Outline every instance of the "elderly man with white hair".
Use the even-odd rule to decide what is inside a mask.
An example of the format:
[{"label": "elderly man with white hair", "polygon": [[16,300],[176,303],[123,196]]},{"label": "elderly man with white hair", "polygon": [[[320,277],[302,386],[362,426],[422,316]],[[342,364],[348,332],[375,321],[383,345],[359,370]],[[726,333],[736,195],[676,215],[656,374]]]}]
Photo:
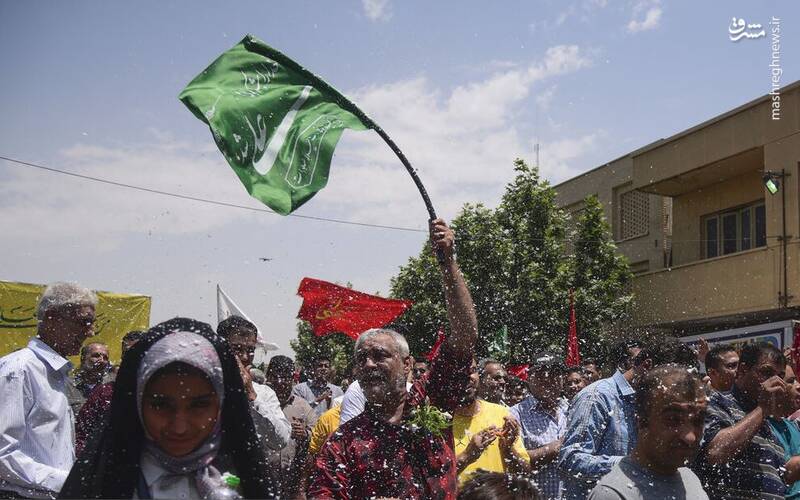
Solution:
[{"label": "elderly man with white hair", "polygon": [[85,339],[94,334],[93,328],[97,298],[93,292],[76,284],[58,282],[46,287],[37,306],[38,332],[26,347],[0,358],[0,470],[0,498],[53,498],[60,490],[74,462],[74,420],[66,394],[68,374],[73,365],[65,358],[78,354]]},{"label": "elderly man with white hair", "polygon": [[[454,234],[441,219],[431,221],[431,242],[442,258],[439,263],[451,332],[429,370],[407,390],[406,379],[413,362],[406,340],[397,332],[385,329],[373,329],[363,333],[356,342],[354,362],[358,381],[367,401],[364,411],[340,427],[324,444],[311,468],[308,498],[377,498],[382,497],[456,499],[457,473],[452,430],[443,412],[451,411],[459,405],[469,381],[477,334],[477,321],[472,300],[454,256]],[[428,397],[432,405],[424,403]]]}]

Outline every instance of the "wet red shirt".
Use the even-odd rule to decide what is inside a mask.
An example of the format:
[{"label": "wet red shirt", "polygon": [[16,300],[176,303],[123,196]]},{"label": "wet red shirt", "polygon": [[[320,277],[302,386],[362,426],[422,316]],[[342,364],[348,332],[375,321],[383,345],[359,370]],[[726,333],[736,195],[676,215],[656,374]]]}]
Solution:
[{"label": "wet red shirt", "polygon": [[[458,485],[456,462],[451,429],[447,429],[440,438],[423,429],[412,430],[409,426],[392,424],[382,421],[374,415],[368,404],[364,412],[341,426],[326,442],[317,456],[311,476],[308,497],[337,499],[383,497],[423,499],[455,499]],[[423,378],[415,382],[408,394],[404,414],[407,419],[412,409],[424,403],[427,395],[433,405],[451,413],[458,404],[469,380],[471,359],[457,360],[444,349],[433,362],[430,370]]]},{"label": "wet red shirt", "polygon": [[80,455],[86,443],[91,435],[102,430],[102,423],[106,413],[110,407],[113,393],[114,383],[109,382],[98,386],[93,389],[76,417],[75,427],[76,439],[76,456]]}]

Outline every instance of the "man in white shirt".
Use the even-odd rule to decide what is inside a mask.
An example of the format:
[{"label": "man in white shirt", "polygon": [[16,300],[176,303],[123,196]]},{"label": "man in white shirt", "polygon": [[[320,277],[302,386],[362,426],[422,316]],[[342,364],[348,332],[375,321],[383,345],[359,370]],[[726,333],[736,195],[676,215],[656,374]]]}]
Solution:
[{"label": "man in white shirt", "polygon": [[65,357],[79,354],[83,341],[92,336],[97,298],[93,292],[76,284],[58,282],[51,284],[45,289],[37,307],[38,333],[26,347],[0,358],[0,466],[0,497],[54,498],[61,488],[74,462],[74,420],[65,391],[72,365]]},{"label": "man in white shirt", "polygon": [[245,387],[248,390],[251,402],[251,414],[256,430],[264,445],[266,450],[278,451],[284,448],[290,440],[291,425],[281,409],[280,402],[276,394],[269,386],[254,382],[250,374],[257,342],[257,328],[253,323],[239,316],[234,315],[220,322],[217,328],[217,334],[226,339],[238,362]]}]

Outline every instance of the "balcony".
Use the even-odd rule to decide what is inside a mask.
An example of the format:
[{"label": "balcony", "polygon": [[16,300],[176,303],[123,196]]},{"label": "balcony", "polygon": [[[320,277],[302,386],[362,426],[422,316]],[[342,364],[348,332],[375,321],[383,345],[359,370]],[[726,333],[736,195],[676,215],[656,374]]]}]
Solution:
[{"label": "balcony", "polygon": [[[632,288],[635,298],[633,318],[636,325],[656,325],[675,328],[695,322],[713,323],[713,318],[718,318],[721,326],[724,321],[732,322],[745,315],[777,310],[779,306],[779,293],[782,289],[783,263],[780,244],[773,244],[769,246],[691,263],[638,275],[633,279]],[[800,307],[800,298],[793,283],[800,283],[800,242],[795,241],[787,245],[789,293],[795,295],[789,302],[789,307]]]}]

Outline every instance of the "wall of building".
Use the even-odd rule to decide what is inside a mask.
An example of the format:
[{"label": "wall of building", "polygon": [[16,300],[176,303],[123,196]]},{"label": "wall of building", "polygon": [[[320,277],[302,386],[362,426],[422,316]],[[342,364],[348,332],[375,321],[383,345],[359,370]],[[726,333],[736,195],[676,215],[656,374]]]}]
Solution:
[{"label": "wall of building", "polygon": [[[782,188],[786,188],[786,203],[787,233],[794,236],[793,240],[800,240],[800,170],[797,169],[800,162],[800,132],[799,132],[764,145],[764,160],[765,168],[774,171],[785,169],[789,176],[784,180]],[[779,234],[781,230],[781,205],[782,201],[781,192],[773,196],[766,194],[767,226],[768,234]]]},{"label": "wall of building", "polygon": [[771,101],[768,96],[747,104],[681,133],[664,141],[656,147],[648,149],[634,156],[634,185],[638,188],[649,189],[649,186],[680,176],[685,173],[738,154],[784,138],[800,131],[800,84],[796,83],[789,86],[781,92],[781,120],[772,120]]},{"label": "wall of building", "polygon": [[[756,249],[697,262],[635,277],[632,286],[636,304],[632,312],[633,323],[641,325],[666,323],[735,315],[749,312],[770,310],[779,308],[778,293],[780,287],[781,253],[779,248],[774,246]],[[794,243],[789,248],[788,256],[795,262],[800,258],[800,243]],[[797,305],[800,301],[796,297],[790,305]]]},{"label": "wall of building", "polygon": [[583,207],[583,198],[595,194],[604,208],[606,219],[611,227],[613,237],[617,243],[619,252],[627,257],[634,272],[645,272],[663,267],[662,197],[657,195],[649,195],[648,231],[640,236],[622,240],[620,236],[620,219],[618,209],[618,200],[621,195],[632,190],[632,157],[626,156],[555,186],[557,194],[556,203],[569,213],[577,215]]},{"label": "wall of building", "polygon": [[[724,326],[725,322],[738,321],[745,315],[752,321],[766,320],[781,310],[784,285],[788,288],[787,307],[800,309],[800,140],[800,82],[795,82],[783,91],[781,120],[771,120],[770,99],[759,99],[676,135],[630,153],[624,157],[556,186],[558,205],[569,211],[579,211],[585,196],[595,193],[603,205],[620,252],[627,257],[637,275],[632,282],[635,304],[632,313],[632,323],[639,325],[711,324]],[[703,260],[703,233],[701,223],[704,216],[758,201],[765,200],[767,246]],[[649,192],[649,219],[646,233],[629,239],[620,238],[620,197],[638,187]],[[770,195],[763,186],[763,170],[788,172],[777,195]],[[670,236],[663,221],[670,215],[672,267],[664,267],[665,236]],[[782,240],[784,195],[785,199],[787,243],[785,260]]]},{"label": "wall of building", "polygon": [[673,232],[672,249],[673,267],[702,259],[703,231],[701,221],[704,216],[734,207],[750,203],[765,197],[765,190],[762,182],[760,169],[764,168],[759,166],[759,170],[687,193],[673,198]]},{"label": "wall of building", "polygon": [[[765,318],[781,307],[780,296],[784,289],[784,264],[782,241],[777,237],[782,235],[782,211],[785,193],[787,243],[786,280],[789,297],[787,307],[800,307],[800,170],[800,132],[763,145],[763,160],[760,169],[673,198],[673,268],[641,275],[634,278],[632,286],[637,301],[632,316],[635,324],[662,324],[707,318],[726,317],[761,311]],[[701,240],[701,220],[704,215],[751,202],[761,198],[765,201],[767,247],[703,260],[700,242],[681,243],[682,240]],[[762,177],[763,170],[779,171],[783,168],[790,175],[783,180],[779,193],[771,195],[764,189]]]}]

